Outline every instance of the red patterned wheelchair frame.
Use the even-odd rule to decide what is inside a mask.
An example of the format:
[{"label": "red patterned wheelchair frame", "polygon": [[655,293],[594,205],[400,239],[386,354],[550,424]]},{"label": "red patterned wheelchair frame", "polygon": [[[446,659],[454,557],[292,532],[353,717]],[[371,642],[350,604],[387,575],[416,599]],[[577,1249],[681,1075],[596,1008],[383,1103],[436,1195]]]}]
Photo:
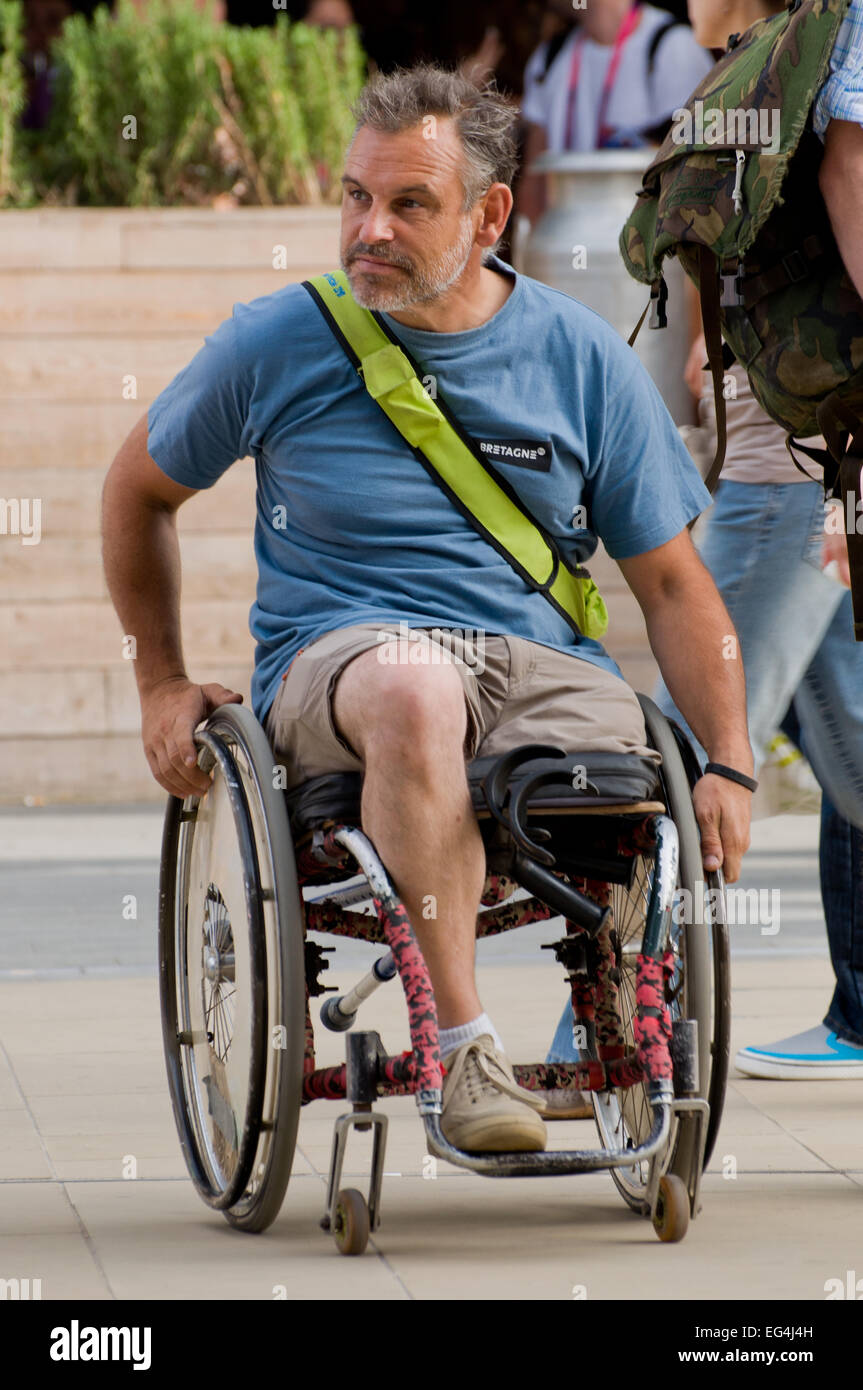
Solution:
[{"label": "red patterned wheelchair frame", "polygon": [[[590,978],[573,972],[570,981],[574,1019],[596,1036],[596,1059],[574,1063],[515,1065],[513,1074],[524,1089],[601,1091],[652,1082],[671,1083],[671,1022],[666,995],[675,964],[671,951],[655,957],[639,953],[636,966],[635,1048],[627,1052],[619,1004],[618,973],[611,922],[607,922],[593,940],[593,968]],[[412,1051],[382,1061],[376,1089],[379,1097],[441,1091],[442,1077],[435,999],[426,966],[402,902],[387,887],[372,884],[375,916],[347,909],[334,902],[304,903],[305,929],[388,944],[394,958],[407,1002]],[[505,902],[520,885],[504,874],[490,873],[486,877],[477,924],[477,937],[485,937],[558,916],[557,912],[535,897],[511,903]],[[350,876],[352,853],[337,838],[339,832],[351,834],[350,828],[329,822],[296,854],[300,887]],[[346,1065],[317,1069],[307,984],[303,1101],[346,1098]],[[625,825],[618,836],[618,855],[631,856],[656,849],[653,815]],[[610,884],[587,878],[572,878],[571,883],[600,907],[610,906]],[[567,935],[584,935],[582,928],[566,920]]]}]

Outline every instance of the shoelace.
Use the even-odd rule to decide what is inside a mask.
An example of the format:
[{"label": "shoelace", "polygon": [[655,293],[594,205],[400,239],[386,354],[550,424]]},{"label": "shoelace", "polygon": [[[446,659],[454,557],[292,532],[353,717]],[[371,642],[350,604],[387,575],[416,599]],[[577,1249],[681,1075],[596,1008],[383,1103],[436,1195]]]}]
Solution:
[{"label": "shoelace", "polygon": [[474,1044],[465,1051],[460,1059],[461,1066],[452,1073],[452,1085],[456,1085],[459,1070],[465,1070],[465,1085],[471,1104],[479,1099],[485,1091],[501,1092],[523,1102],[526,1098],[524,1089],[511,1081],[494,1056],[478,1044]]}]

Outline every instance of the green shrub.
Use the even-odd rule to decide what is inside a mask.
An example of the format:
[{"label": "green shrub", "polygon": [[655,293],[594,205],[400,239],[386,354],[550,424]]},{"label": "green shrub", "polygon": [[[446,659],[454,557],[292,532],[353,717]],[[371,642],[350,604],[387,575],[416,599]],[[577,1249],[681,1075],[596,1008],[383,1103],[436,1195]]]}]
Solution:
[{"label": "green shrub", "polygon": [[159,206],[210,202],[219,194],[249,205],[336,200],[340,193],[337,176],[352,124],[348,109],[363,83],[365,61],[354,29],[340,35],[290,23],[282,13],[273,28],[240,28],[216,22],[188,1],[152,0],[142,16],[128,0],[118,0],[115,16],[100,5],[89,22],[81,15],[70,17],[51,51],[56,77],[50,125],[29,148],[32,177],[42,201],[107,206]]},{"label": "green shrub", "polygon": [[21,60],[23,49],[23,6],[20,0],[0,0],[0,207],[28,205],[33,199],[34,194],[26,173],[26,147],[18,124],[27,102],[25,75]]},{"label": "green shrub", "polygon": [[348,107],[357,97],[365,79],[365,58],[354,29],[341,35],[332,29],[322,31],[302,24],[295,25],[289,37],[287,21],[281,27],[285,36],[282,41],[287,54],[295,91],[302,94],[301,104],[309,146],[318,167],[318,176],[326,190],[329,180],[339,179],[344,151],[355,126]]}]

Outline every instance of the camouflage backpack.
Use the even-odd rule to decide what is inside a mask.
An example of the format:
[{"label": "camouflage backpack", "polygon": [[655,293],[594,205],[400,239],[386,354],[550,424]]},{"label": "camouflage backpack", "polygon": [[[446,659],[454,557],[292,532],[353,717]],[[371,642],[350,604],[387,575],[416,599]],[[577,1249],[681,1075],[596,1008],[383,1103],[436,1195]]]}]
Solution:
[{"label": "camouflage backpack", "polygon": [[675,254],[699,291],[716,406],[717,451],[706,480],[711,491],[716,487],[725,452],[724,370],[735,357],[747,372],[754,395],[768,414],[788,431],[788,447],[794,457],[793,438],[824,434],[827,450],[794,444],[823,467],[825,492],[845,499],[856,638],[863,641],[863,536],[857,528],[863,437],[863,303],[842,263],[817,179],[823,148],[810,123],[815,96],[827,75],[830,55],[850,0],[792,0],[786,9],[731,37],[728,50],[673,119],[669,133],[646,172],[636,205],[621,234],[620,247],[628,271],[651,288],[652,327],[666,326],[663,258]]}]

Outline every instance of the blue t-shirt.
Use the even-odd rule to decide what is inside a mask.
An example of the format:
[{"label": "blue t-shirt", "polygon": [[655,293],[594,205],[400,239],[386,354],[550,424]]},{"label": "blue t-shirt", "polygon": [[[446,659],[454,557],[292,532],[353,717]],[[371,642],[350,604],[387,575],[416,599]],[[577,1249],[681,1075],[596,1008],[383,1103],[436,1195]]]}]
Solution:
[{"label": "blue t-shirt", "polygon": [[[235,460],[252,455],[258,476],[255,545],[259,576],[249,624],[257,645],[252,691],[253,710],[263,721],[291,659],[325,632],[359,623],[406,623],[514,635],[576,655],[619,675],[619,669],[599,643],[575,636],[569,625],[465,519],[426,472],[366,388],[307,291],[295,283],[245,304],[239,304],[148,409],[148,453],[167,476],[190,489],[210,488]],[[709,504],[710,498],[658,392],[633,351],[601,317],[565,294],[520,274],[493,256],[489,266],[516,282],[505,304],[486,323],[464,332],[440,333],[408,328],[384,316],[421,368],[428,388],[437,392],[573,563],[589,560],[600,537],[612,558],[625,558],[663,545]]]}]

